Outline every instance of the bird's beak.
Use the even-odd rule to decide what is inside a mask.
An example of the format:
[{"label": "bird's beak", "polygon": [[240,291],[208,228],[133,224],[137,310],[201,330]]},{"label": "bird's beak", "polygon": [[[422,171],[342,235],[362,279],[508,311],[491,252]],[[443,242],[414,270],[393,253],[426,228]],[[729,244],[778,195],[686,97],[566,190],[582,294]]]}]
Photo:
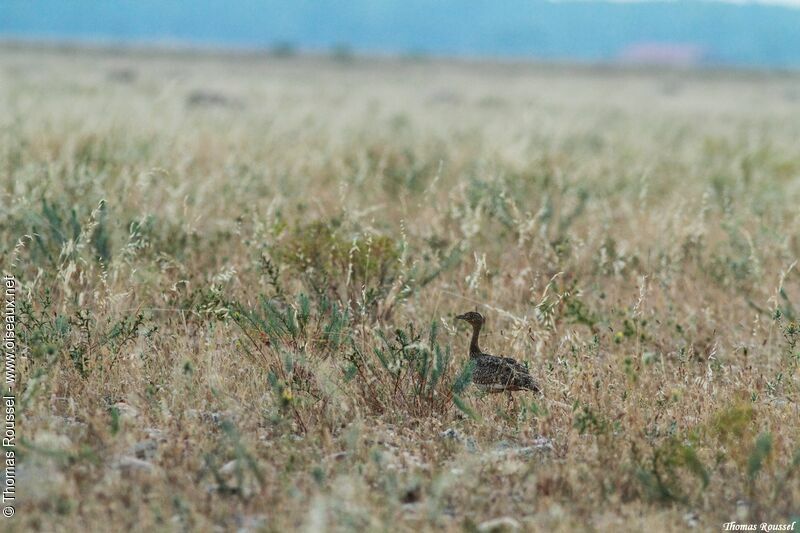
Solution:
[{"label": "bird's beak", "polygon": [[464,315],[458,315],[454,318],[456,319],[461,320],[466,320],[466,316]]}]

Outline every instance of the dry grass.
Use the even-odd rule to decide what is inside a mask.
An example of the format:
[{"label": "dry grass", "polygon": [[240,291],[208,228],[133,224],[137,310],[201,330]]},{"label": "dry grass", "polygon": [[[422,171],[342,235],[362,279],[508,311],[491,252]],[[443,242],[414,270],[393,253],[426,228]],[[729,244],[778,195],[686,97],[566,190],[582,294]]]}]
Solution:
[{"label": "dry grass", "polygon": [[[720,528],[723,521],[777,522],[796,519],[800,502],[798,386],[800,269],[792,268],[800,253],[800,118],[796,78],[739,74],[666,73],[402,61],[382,62],[145,54],[65,53],[6,48],[0,56],[0,101],[2,196],[2,269],[17,274],[26,303],[19,330],[27,355],[21,369],[19,494],[15,529],[258,530],[472,530],[492,518],[511,517],[525,530]],[[451,318],[478,305],[490,321],[483,348],[525,360],[544,387],[544,398],[519,394],[515,408],[465,387],[468,332]]]}]

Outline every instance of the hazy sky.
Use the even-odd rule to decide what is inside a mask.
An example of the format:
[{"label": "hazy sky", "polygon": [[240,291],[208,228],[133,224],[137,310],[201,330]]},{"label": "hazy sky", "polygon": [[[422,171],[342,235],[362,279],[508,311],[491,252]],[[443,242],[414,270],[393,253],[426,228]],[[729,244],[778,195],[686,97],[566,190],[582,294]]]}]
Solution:
[{"label": "hazy sky", "polygon": [[[0,0],[0,35],[31,39],[74,40],[242,47],[262,49],[276,46],[319,53],[345,48],[360,53],[537,58],[551,61],[614,62],[650,54],[654,61],[686,61],[695,64],[800,69],[800,0],[501,0],[293,0],[117,0],[108,3],[95,0]],[[687,59],[663,59],[664,54]]]},{"label": "hazy sky", "polygon": [[[710,1],[720,1],[730,3],[742,4],[753,3],[780,5],[796,7],[800,8],[800,0],[707,0]],[[606,1],[623,3],[634,2],[667,2],[682,1],[680,0],[600,0],[602,1]],[[599,1],[599,0],[548,0],[552,2],[588,2]]]}]

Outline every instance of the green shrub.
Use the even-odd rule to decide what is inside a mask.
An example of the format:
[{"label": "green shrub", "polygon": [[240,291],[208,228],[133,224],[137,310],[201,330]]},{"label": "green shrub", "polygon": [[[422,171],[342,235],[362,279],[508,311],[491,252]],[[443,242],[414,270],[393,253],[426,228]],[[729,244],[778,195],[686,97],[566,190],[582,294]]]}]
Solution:
[{"label": "green shrub", "polygon": [[272,251],[276,259],[288,265],[290,270],[301,275],[307,289],[319,297],[327,296],[346,302],[355,302],[360,300],[365,307],[375,307],[381,298],[385,297],[399,276],[401,251],[400,245],[388,236],[359,232],[345,237],[346,231],[335,221],[318,221],[298,226],[273,247]]}]

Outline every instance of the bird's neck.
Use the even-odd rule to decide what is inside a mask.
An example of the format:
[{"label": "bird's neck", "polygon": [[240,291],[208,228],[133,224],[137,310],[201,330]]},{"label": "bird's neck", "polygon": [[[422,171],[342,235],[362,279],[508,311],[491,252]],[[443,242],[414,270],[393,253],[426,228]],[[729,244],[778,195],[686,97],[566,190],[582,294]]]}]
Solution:
[{"label": "bird's neck", "polygon": [[470,344],[470,356],[475,357],[482,354],[481,350],[478,343],[480,332],[482,325],[480,324],[474,324],[473,327],[473,331],[472,338]]}]

